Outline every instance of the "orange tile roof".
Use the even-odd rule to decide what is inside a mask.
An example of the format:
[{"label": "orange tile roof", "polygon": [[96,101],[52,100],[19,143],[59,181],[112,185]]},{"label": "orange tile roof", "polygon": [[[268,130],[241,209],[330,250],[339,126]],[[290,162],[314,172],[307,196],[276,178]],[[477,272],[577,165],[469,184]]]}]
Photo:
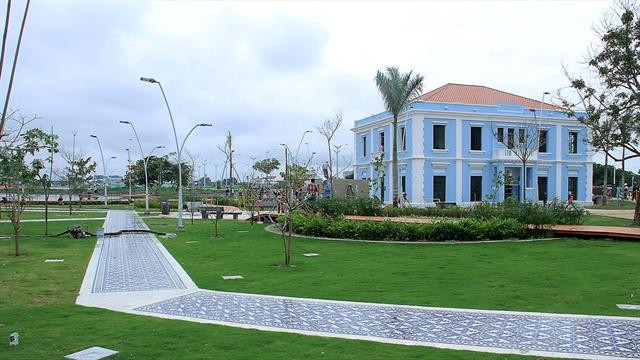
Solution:
[{"label": "orange tile roof", "polygon": [[[417,101],[468,104],[481,105],[512,104],[520,104],[528,108],[537,109],[541,109],[541,101],[528,98],[484,86],[449,83],[430,91],[416,98]],[[551,104],[543,103],[542,108],[546,110],[560,110],[560,108]]]}]

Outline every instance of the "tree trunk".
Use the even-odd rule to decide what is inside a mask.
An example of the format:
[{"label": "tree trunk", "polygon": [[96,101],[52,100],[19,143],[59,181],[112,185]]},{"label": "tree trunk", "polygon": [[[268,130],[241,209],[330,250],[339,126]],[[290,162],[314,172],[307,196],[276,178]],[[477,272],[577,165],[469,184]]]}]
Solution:
[{"label": "tree trunk", "polygon": [[608,156],[605,151],[605,165],[604,170],[603,181],[604,185],[602,193],[603,197],[602,198],[602,204],[605,205],[607,204],[608,196],[608,187],[607,189],[608,183],[607,185],[608,179]]},{"label": "tree trunk", "polygon": [[329,161],[329,180],[331,188],[330,197],[331,198],[333,198],[333,192],[334,194],[333,187],[333,173],[332,168],[333,170],[332,164],[332,160],[331,143],[332,142],[328,141]]},{"label": "tree trunk", "polygon": [[634,225],[640,225],[640,190],[637,190],[635,195],[636,201],[634,215],[634,219],[633,221]]},{"label": "tree trunk", "polygon": [[48,207],[49,193],[47,192],[45,192],[45,236],[49,235],[48,234]]},{"label": "tree trunk", "polygon": [[522,189],[521,190],[521,202],[523,203],[525,202],[526,194],[526,162],[523,161],[522,164],[521,184]]},{"label": "tree trunk", "polygon": [[15,243],[15,256],[20,256],[19,235],[20,237],[20,228],[18,225],[18,227],[14,229]]},{"label": "tree trunk", "polygon": [[[394,115],[393,122],[392,150],[392,169],[391,173],[392,183],[392,187],[393,207],[398,207],[398,200],[400,197],[398,185],[398,162],[397,139],[397,115]],[[383,189],[385,184],[382,184]]]}]

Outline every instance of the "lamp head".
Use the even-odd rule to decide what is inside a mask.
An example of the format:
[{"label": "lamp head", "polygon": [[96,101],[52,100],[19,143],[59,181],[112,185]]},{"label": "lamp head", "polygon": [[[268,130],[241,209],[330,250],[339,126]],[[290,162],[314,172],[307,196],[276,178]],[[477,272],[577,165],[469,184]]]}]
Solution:
[{"label": "lamp head", "polygon": [[109,159],[115,159],[118,157],[115,156],[113,156]]},{"label": "lamp head", "polygon": [[130,124],[132,123],[128,121],[124,121],[123,120],[119,121],[120,123],[125,124]]},{"label": "lamp head", "polygon": [[165,146],[157,146],[156,148],[160,149],[165,148]]},{"label": "lamp head", "polygon": [[545,95],[550,95],[550,92],[546,91],[542,94]]},{"label": "lamp head", "polygon": [[140,80],[146,82],[153,83],[157,83],[159,82],[152,78],[142,77],[141,77]]},{"label": "lamp head", "polygon": [[209,127],[213,125],[210,123],[199,123],[201,124],[197,124],[197,126],[205,127]]},{"label": "lamp head", "polygon": [[91,133],[90,137],[98,139],[97,138],[97,136],[92,134]]}]

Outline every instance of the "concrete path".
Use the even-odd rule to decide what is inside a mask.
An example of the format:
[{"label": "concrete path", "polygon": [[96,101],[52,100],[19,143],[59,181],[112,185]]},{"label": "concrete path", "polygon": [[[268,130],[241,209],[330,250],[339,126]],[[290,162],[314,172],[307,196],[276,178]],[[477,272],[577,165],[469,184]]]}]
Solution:
[{"label": "concrete path", "polygon": [[[77,302],[81,305],[105,308],[135,314],[264,330],[400,344],[432,346],[441,348],[568,358],[599,359],[640,358],[640,318],[455,309],[337,301],[232,293],[198,289],[181,267],[152,234],[129,233],[99,239],[88,267]],[[116,229],[119,224],[130,229],[137,226],[141,229],[146,227],[135,213],[126,211],[110,211],[104,228]]]}]

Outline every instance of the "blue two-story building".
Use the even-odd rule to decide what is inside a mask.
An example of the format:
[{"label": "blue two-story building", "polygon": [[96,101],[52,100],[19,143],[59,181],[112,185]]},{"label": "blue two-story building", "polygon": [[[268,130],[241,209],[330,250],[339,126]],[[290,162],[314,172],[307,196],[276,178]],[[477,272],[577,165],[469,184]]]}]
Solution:
[{"label": "blue two-story building", "polygon": [[[391,178],[397,176],[401,193],[406,193],[412,206],[431,206],[438,202],[454,203],[464,206],[480,201],[502,201],[508,197],[521,198],[521,177],[525,176],[524,193],[528,201],[572,200],[578,203],[592,202],[592,150],[587,141],[588,129],[575,118],[570,118],[555,105],[482,86],[455,84],[447,84],[417,98],[398,119],[398,173],[393,175],[391,165],[392,117],[387,111],[354,122],[354,176],[358,179],[371,179],[373,195],[388,203],[392,202]],[[526,162],[523,170],[523,158]]]}]

